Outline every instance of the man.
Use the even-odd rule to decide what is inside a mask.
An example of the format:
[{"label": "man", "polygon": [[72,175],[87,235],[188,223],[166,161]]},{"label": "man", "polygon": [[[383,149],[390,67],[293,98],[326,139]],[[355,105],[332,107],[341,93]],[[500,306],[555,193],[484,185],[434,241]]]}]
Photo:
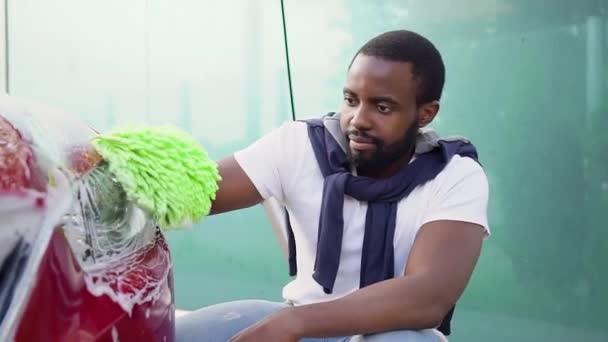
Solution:
[{"label": "man", "polygon": [[465,140],[438,141],[429,133],[422,134],[421,129],[430,124],[438,113],[445,72],[440,54],[428,39],[409,31],[393,31],[376,36],[361,48],[349,66],[339,114],[327,115],[321,120],[287,123],[245,149],[219,162],[222,180],[212,211],[218,213],[249,207],[271,197],[275,198],[287,208],[290,238],[290,269],[295,278],[282,290],[286,303],[272,303],[261,301],[240,301],[204,308],[177,321],[177,340],[221,341],[441,341],[449,331],[449,320],[455,304],[465,288],[476,264],[484,237],[489,234],[487,221],[488,183],[473,146]]}]

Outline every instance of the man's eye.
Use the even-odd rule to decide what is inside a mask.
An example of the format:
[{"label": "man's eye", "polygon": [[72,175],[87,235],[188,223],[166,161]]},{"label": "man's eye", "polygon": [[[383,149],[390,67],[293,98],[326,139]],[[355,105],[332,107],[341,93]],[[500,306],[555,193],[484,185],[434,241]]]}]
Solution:
[{"label": "man's eye", "polygon": [[347,105],[351,106],[355,106],[357,102],[356,103],[356,99],[349,97],[344,97],[344,100]]},{"label": "man's eye", "polygon": [[376,106],[378,107],[377,108],[380,113],[388,113],[392,110],[391,109],[389,106],[380,104]]}]

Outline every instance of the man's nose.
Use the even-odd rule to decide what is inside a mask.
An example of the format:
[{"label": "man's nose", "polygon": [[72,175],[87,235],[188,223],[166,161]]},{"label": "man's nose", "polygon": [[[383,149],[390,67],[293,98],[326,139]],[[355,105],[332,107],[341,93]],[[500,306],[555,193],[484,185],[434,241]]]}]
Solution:
[{"label": "man's nose", "polygon": [[370,129],[372,124],[369,111],[365,108],[365,105],[360,105],[355,111],[351,124],[357,129],[360,130],[368,130]]}]

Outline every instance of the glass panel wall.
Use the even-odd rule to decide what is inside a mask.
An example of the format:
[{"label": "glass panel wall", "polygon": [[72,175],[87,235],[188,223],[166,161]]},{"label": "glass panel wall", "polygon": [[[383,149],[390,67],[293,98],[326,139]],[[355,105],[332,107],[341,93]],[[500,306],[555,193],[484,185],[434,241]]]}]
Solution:
[{"label": "glass panel wall", "polygon": [[608,5],[606,1],[524,0],[465,1],[423,0],[373,2],[364,0],[306,1],[286,0],[286,9],[297,118],[318,116],[339,109],[347,66],[360,46],[380,32],[396,29],[407,29],[419,32],[433,41],[441,52],[447,69],[446,84],[440,113],[434,125],[443,135],[467,135],[477,147],[491,184],[490,223],[493,235],[486,243],[476,272],[455,314],[452,341],[608,341],[608,293],[604,290],[608,278],[608,134]]}]

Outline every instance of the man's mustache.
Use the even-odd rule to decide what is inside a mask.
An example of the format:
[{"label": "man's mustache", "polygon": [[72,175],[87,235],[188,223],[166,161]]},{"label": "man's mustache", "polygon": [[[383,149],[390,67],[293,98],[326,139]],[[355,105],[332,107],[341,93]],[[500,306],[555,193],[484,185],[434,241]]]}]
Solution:
[{"label": "man's mustache", "polygon": [[379,146],[383,144],[382,140],[367,133],[366,132],[354,129],[350,129],[352,130],[348,130],[346,135],[349,140],[365,140],[365,141],[376,145]]}]

